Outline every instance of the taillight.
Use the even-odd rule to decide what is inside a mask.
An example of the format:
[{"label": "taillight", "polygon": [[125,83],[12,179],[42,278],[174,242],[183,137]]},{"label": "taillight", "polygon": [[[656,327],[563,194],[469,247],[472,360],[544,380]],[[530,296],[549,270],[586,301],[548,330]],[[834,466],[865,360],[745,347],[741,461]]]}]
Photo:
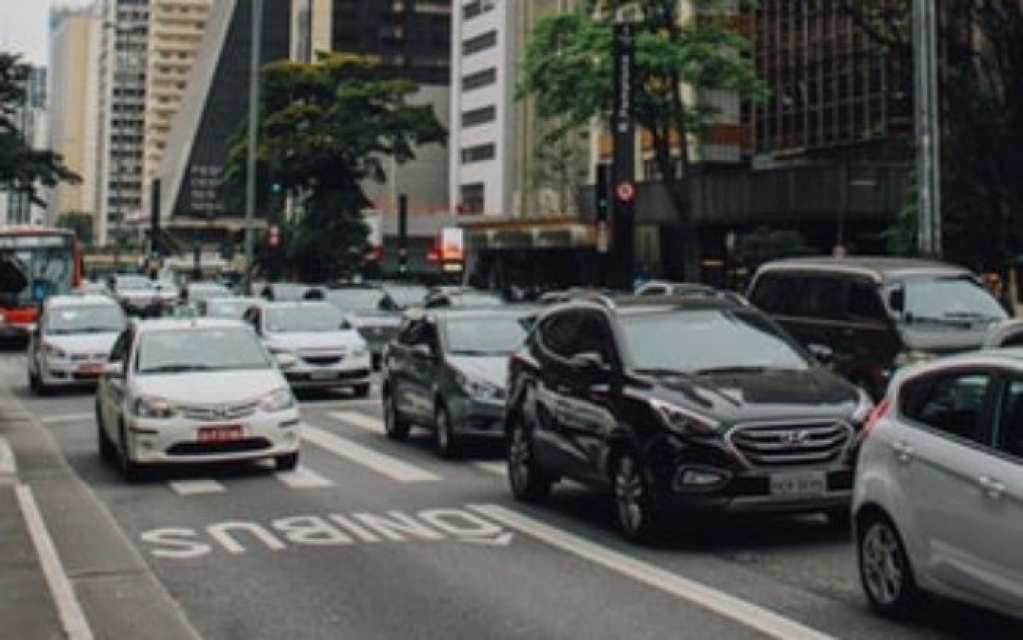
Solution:
[{"label": "taillight", "polygon": [[871,432],[882,418],[887,414],[891,404],[891,396],[885,396],[871,411],[864,422],[863,426],[860,433],[860,440],[864,439],[869,436]]}]

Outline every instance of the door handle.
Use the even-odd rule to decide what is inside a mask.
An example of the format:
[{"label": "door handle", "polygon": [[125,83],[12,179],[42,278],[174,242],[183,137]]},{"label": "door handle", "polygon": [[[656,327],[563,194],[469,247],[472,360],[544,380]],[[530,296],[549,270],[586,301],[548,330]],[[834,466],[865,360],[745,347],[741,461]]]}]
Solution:
[{"label": "door handle", "polygon": [[897,441],[892,444],[892,448],[894,451],[897,459],[901,462],[908,463],[912,461],[914,457],[914,450],[908,443],[901,441]]},{"label": "door handle", "polygon": [[986,476],[981,476],[978,481],[981,488],[985,495],[991,499],[999,499],[1004,494],[1005,490],[1004,484],[996,479]]}]

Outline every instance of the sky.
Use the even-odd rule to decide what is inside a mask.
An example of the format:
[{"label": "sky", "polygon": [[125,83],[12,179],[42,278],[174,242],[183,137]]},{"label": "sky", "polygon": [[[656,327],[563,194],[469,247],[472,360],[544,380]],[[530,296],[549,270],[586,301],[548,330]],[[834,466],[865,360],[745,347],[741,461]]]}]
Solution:
[{"label": "sky", "polygon": [[22,60],[39,65],[48,63],[49,33],[48,21],[50,7],[79,7],[91,4],[92,0],[0,0],[0,50],[22,54]]}]

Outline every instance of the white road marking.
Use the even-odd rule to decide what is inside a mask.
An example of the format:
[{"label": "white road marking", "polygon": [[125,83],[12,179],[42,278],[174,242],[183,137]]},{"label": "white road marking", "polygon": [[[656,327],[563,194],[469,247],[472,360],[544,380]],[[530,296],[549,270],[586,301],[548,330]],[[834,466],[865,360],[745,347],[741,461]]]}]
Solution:
[{"label": "white road marking", "polygon": [[529,535],[545,543],[692,603],[773,637],[789,640],[828,640],[830,636],[769,610],[703,584],[677,575],[653,565],[615,551],[516,512],[494,505],[476,505],[469,508],[488,518]]},{"label": "white road marking", "polygon": [[30,488],[24,485],[20,485],[15,488],[20,508],[23,514],[29,534],[41,563],[43,573],[55,602],[64,631],[71,640],[90,640],[94,637],[80,604],[77,599],[70,581],[64,570],[35,499]]},{"label": "white road marking", "polygon": [[15,458],[7,440],[2,436],[0,436],[0,476],[10,476],[12,477],[17,475],[17,467]]},{"label": "white road marking", "polygon": [[334,486],[334,482],[304,466],[300,465],[293,471],[276,472],[275,477],[289,488],[298,489],[320,488]]},{"label": "white road marking", "polygon": [[353,411],[338,411],[328,413],[328,416],[343,423],[375,433],[380,434],[384,433],[383,421],[377,418]]},{"label": "white road marking", "polygon": [[381,454],[369,448],[357,444],[319,428],[306,424],[302,433],[304,439],[329,452],[371,469],[400,482],[408,483],[441,480],[440,476],[412,465],[393,457]]},{"label": "white road marking", "polygon": [[226,492],[226,487],[218,481],[210,479],[193,479],[167,482],[170,488],[179,495],[184,496],[218,493]]},{"label": "white road marking", "polygon": [[80,413],[78,414],[71,414],[52,416],[48,416],[40,418],[39,421],[45,424],[72,423],[90,421],[94,419],[94,413]]},{"label": "white road marking", "polygon": [[503,461],[477,461],[472,464],[478,468],[490,474],[502,477],[507,476],[507,463]]}]

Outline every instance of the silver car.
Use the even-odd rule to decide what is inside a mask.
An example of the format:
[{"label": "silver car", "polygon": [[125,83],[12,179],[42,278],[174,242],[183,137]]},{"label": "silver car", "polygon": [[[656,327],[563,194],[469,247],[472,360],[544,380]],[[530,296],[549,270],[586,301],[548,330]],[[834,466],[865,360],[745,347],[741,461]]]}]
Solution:
[{"label": "silver car", "polygon": [[985,350],[940,359],[899,370],[865,428],[855,478],[853,512],[861,580],[870,605],[884,615],[895,616],[911,613],[924,591],[942,595],[1023,619],[1023,552],[1019,543],[1023,527],[1023,348]]},{"label": "silver car", "polygon": [[124,328],[127,322],[126,315],[116,301],[106,295],[55,295],[45,300],[37,323],[29,338],[26,361],[29,386],[36,393],[43,394],[55,387],[61,387],[94,384],[117,336]]},{"label": "silver car", "polygon": [[251,329],[238,321],[200,318],[133,321],[117,339],[97,385],[96,410],[99,449],[103,457],[117,462],[126,480],[134,480],[150,465],[173,463],[201,463],[269,458],[274,460],[278,469],[294,469],[298,460],[302,418],[290,387],[273,360]]}]

